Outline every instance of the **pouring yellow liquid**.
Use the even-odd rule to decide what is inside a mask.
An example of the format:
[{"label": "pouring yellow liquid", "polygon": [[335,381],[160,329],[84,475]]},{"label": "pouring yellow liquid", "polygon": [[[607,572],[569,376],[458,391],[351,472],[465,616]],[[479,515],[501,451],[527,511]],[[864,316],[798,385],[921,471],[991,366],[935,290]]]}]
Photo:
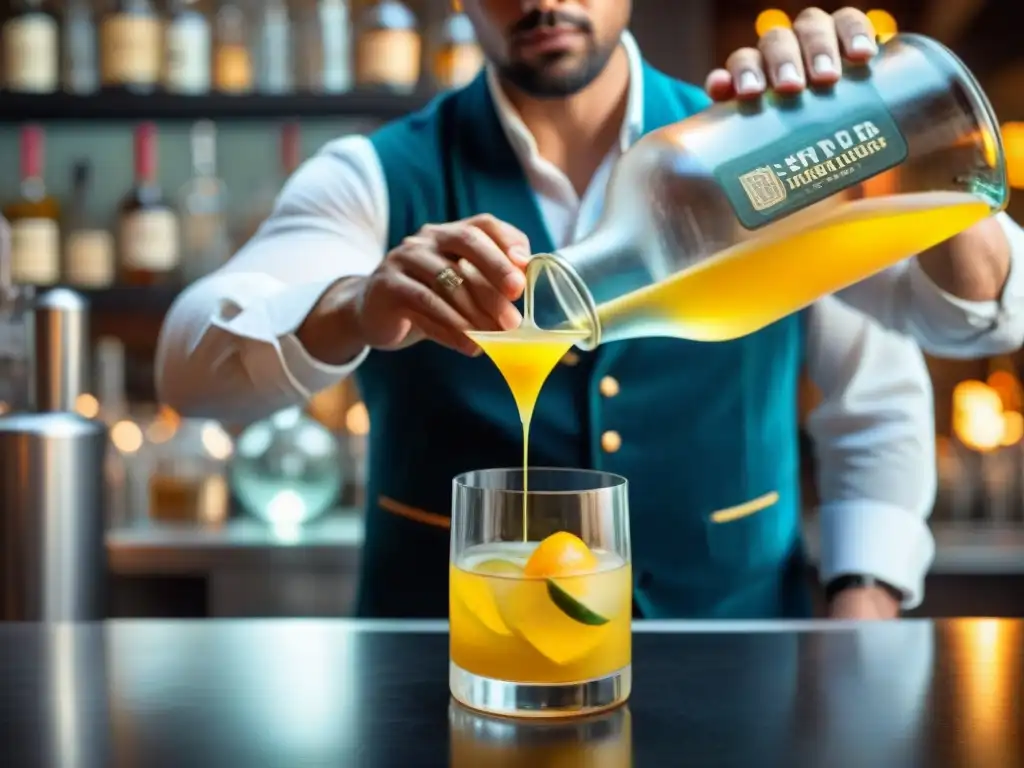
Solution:
[{"label": "pouring yellow liquid", "polygon": [[588,336],[588,332],[572,330],[546,330],[538,328],[533,321],[532,307],[528,301],[523,322],[518,329],[501,332],[472,331],[466,333],[488,356],[496,366],[508,385],[517,406],[523,429],[523,540],[527,541],[528,440],[530,424],[536,402],[544,383],[554,368],[574,344]]},{"label": "pouring yellow liquid", "polygon": [[[853,284],[912,254],[920,253],[979,222],[991,214],[989,205],[966,193],[936,192],[870,198],[846,203],[811,226],[780,228],[775,236],[750,239],[656,284],[597,306],[597,314],[606,340],[652,336],[675,337],[699,341],[725,341],[751,334],[824,296]],[[524,429],[524,541],[526,537],[526,480],[529,428],[536,400],[547,377],[570,347],[591,335],[588,330],[562,328],[551,330],[538,328],[533,320],[532,287],[543,273],[541,256],[528,269],[524,320],[519,329],[503,332],[472,332],[468,334],[492,360],[512,391]]]}]

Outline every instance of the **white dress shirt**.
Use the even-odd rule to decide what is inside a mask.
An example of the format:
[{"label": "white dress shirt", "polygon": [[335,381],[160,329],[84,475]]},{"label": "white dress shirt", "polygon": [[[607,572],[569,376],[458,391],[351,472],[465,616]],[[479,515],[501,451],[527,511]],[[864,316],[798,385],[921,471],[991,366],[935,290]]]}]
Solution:
[{"label": "white dress shirt", "polygon": [[[222,268],[188,288],[172,307],[163,330],[157,357],[158,389],[163,400],[186,414],[245,421],[294,404],[350,375],[366,357],[366,350],[346,366],[328,366],[310,357],[293,334],[327,288],[340,277],[370,274],[385,257],[389,213],[386,180],[374,148],[364,136],[350,136],[330,142],[287,181],[272,215],[251,242]],[[921,601],[923,577],[933,557],[934,544],[926,522],[935,492],[934,429],[931,384],[918,346],[906,335],[888,331],[832,296],[810,309],[806,343],[809,372],[825,398],[808,423],[818,457],[822,525],[821,574],[824,580],[847,572],[870,574],[906,591],[908,608]],[[1024,333],[1023,301],[994,305],[964,303],[941,293],[911,260],[891,269],[856,294],[851,302],[883,313],[890,326],[914,330],[934,349],[957,348],[969,332],[976,334],[970,349],[982,352],[1018,344]],[[642,133],[643,88],[631,87],[620,141],[598,170],[581,199],[564,173],[539,155],[535,141],[491,75],[488,81],[505,131],[526,173],[555,246],[560,247],[585,237],[596,223],[613,163]],[[622,39],[630,60],[632,84],[641,83],[641,58],[631,35]],[[1014,269],[1011,298],[1024,297],[1019,268]]]}]

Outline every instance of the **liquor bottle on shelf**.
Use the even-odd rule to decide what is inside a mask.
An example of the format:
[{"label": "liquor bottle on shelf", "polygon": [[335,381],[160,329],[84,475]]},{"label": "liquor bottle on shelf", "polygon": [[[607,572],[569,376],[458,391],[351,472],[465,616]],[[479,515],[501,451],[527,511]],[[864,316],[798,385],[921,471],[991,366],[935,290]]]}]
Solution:
[{"label": "liquor bottle on shelf", "polygon": [[334,94],[351,91],[353,80],[352,43],[351,20],[349,0],[320,0],[316,5],[321,56],[321,80],[318,88],[311,77],[307,78],[305,87],[311,90]]},{"label": "liquor bottle on shelf", "polygon": [[256,35],[257,88],[261,93],[276,94],[288,93],[292,88],[292,74],[291,25],[288,6],[283,0],[260,0],[258,14],[255,21]]},{"label": "liquor bottle on shelf", "polygon": [[446,17],[442,25],[433,58],[433,74],[436,85],[442,89],[458,88],[472,80],[483,66],[484,58],[477,42],[474,30],[469,19],[464,13],[453,12]]},{"label": "liquor bottle on shelf", "polygon": [[137,127],[135,134],[135,182],[119,206],[118,245],[120,256],[121,282],[130,285],[150,285],[169,282],[177,277],[180,256],[178,222],[174,211],[166,202],[158,180],[158,172],[156,127],[151,123],[145,123]]},{"label": "liquor bottle on shelf", "polygon": [[271,213],[278,195],[284,183],[299,166],[301,153],[301,137],[298,123],[288,122],[280,128],[280,161],[279,172],[259,187],[247,207],[247,213],[242,220],[241,228],[236,237],[237,248],[243,246],[256,232]]},{"label": "liquor bottle on shelf", "polygon": [[67,0],[64,10],[63,22],[62,59],[62,79],[63,91],[82,96],[93,93],[99,88],[96,33],[92,4],[90,0]]},{"label": "liquor bottle on shelf", "polygon": [[191,135],[192,177],[181,190],[179,210],[182,222],[182,281],[187,284],[209,273],[224,263],[232,251],[226,225],[227,189],[223,181],[217,176],[216,157],[216,129],[211,121],[199,121],[193,127]]},{"label": "liquor bottle on shelf", "polygon": [[71,201],[65,227],[64,282],[81,288],[98,288],[108,286],[114,281],[116,272],[113,236],[107,229],[97,225],[90,215],[88,208],[92,175],[91,162],[83,159],[73,165]]},{"label": "liquor bottle on shelf", "polygon": [[205,94],[210,90],[211,70],[211,53],[212,47],[210,26],[206,16],[199,7],[198,0],[172,0],[171,13],[165,25],[165,54],[163,78],[164,88],[169,93],[194,95]]},{"label": "liquor bottle on shelf", "polygon": [[41,126],[27,125],[21,129],[21,185],[19,198],[6,206],[3,212],[11,226],[11,276],[15,283],[37,285],[55,284],[60,278],[60,207],[56,199],[48,194],[43,180],[44,162],[44,134]]},{"label": "liquor bottle on shelf", "polygon": [[225,0],[218,9],[215,21],[214,88],[219,92],[231,94],[242,94],[252,91],[253,74],[252,59],[249,48],[247,23],[245,14],[241,7],[231,0]]},{"label": "liquor bottle on shelf", "polygon": [[162,51],[162,21],[149,0],[112,0],[112,5],[101,21],[100,34],[101,68],[101,84],[105,89],[126,91],[138,93],[151,93],[158,87],[161,73]]},{"label": "liquor bottle on shelf", "polygon": [[397,93],[409,93],[416,89],[420,77],[422,44],[416,18],[412,11],[399,0],[379,0],[364,11],[358,27],[356,69],[357,84],[360,88],[385,90]]},{"label": "liquor bottle on shelf", "polygon": [[2,35],[4,86],[7,91],[23,93],[49,93],[58,90],[58,63],[59,55],[57,22],[44,0],[13,0],[10,15],[3,24]]}]

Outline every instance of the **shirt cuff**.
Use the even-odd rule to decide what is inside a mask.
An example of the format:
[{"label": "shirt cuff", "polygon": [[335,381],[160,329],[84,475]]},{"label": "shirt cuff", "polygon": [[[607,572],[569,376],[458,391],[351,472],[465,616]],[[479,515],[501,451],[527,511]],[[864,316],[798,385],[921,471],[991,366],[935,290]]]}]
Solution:
[{"label": "shirt cuff", "polygon": [[933,537],[924,518],[896,506],[874,501],[842,501],[823,505],[820,509],[821,554],[819,566],[820,580],[824,584],[842,575],[855,574],[870,576],[891,585],[903,593],[902,609],[916,608],[923,600],[925,576],[934,558],[935,547]]},{"label": "shirt cuff", "polygon": [[[926,274],[917,259],[910,259],[909,270],[910,289],[915,302],[920,302],[922,316],[936,319],[932,324],[941,327],[964,327],[983,332],[998,328],[1019,325],[1024,314],[1024,267],[1020,264],[1024,257],[1024,231],[1004,212],[995,215],[1010,245],[1010,267],[1006,283],[999,301],[971,301],[953,295],[940,288]],[[1009,343],[1015,349],[1020,343]]]},{"label": "shirt cuff", "polygon": [[342,365],[330,365],[316,359],[304,348],[295,333],[326,291],[336,283],[336,278],[331,280],[290,286],[250,306],[224,324],[231,333],[262,343],[247,346],[243,358],[244,363],[254,381],[260,381],[260,372],[275,364],[283,370],[290,385],[305,398],[335,384],[353,373],[368,355],[369,349],[365,348],[352,360]]}]

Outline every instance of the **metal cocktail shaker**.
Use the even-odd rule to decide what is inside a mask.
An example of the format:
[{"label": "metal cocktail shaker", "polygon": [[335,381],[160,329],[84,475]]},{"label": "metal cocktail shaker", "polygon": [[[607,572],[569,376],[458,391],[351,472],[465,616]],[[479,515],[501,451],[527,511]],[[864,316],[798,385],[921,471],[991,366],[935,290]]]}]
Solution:
[{"label": "metal cocktail shaker", "polygon": [[[0,416],[0,621],[87,621],[104,619],[107,572],[104,539],[105,493],[103,467],[107,435],[104,425],[75,414],[75,401],[85,388],[89,344],[87,302],[73,291],[57,288],[40,294],[29,302],[25,319],[28,362],[28,409]],[[13,301],[23,289],[9,283],[10,234],[6,221],[0,221],[0,301]]]}]

